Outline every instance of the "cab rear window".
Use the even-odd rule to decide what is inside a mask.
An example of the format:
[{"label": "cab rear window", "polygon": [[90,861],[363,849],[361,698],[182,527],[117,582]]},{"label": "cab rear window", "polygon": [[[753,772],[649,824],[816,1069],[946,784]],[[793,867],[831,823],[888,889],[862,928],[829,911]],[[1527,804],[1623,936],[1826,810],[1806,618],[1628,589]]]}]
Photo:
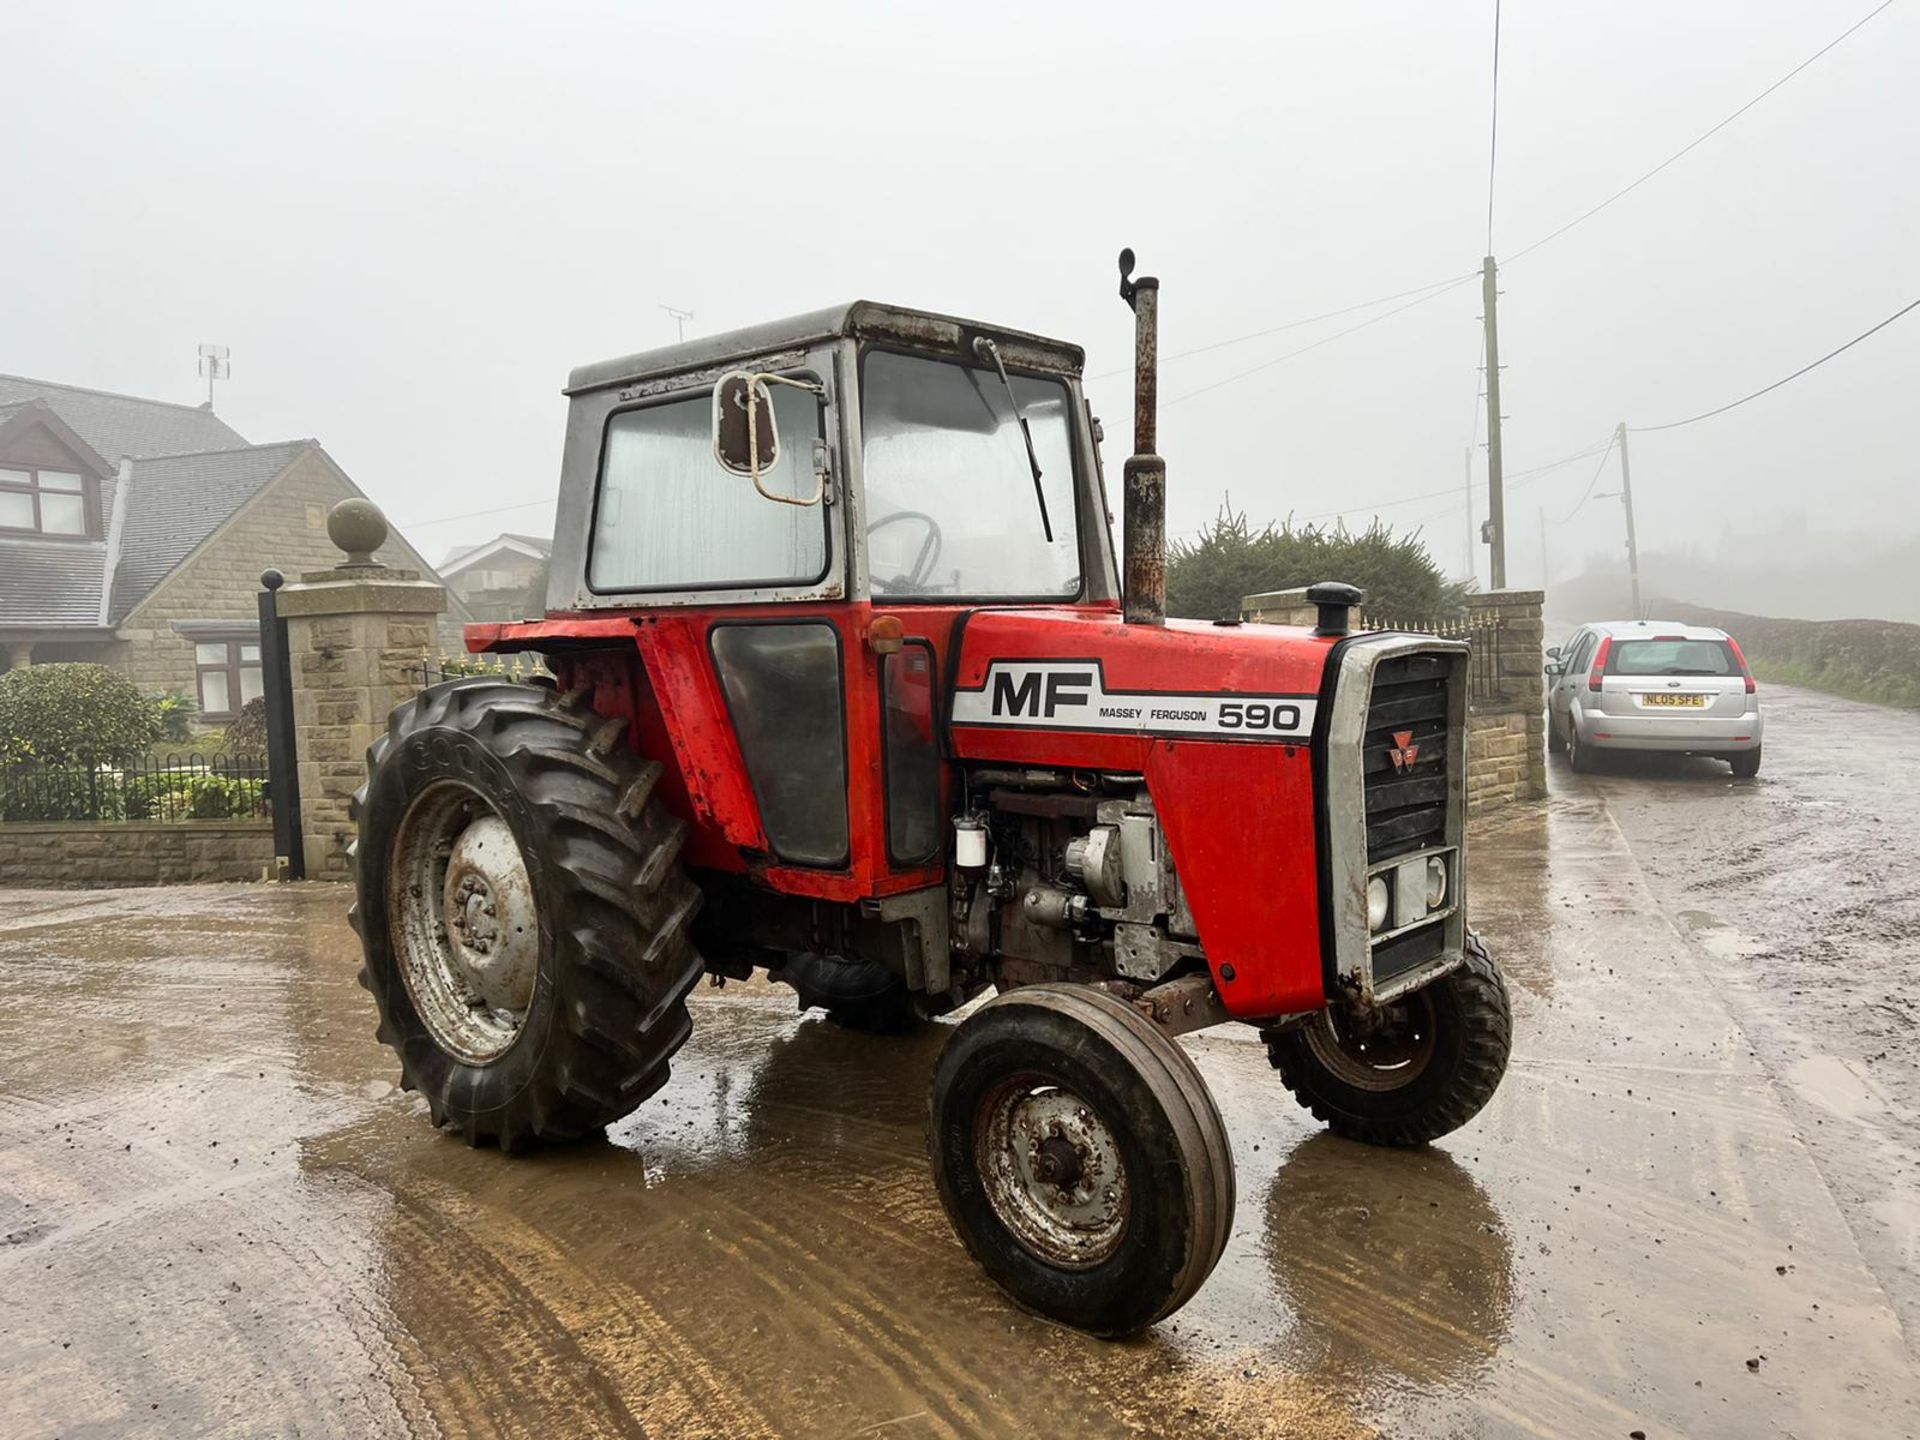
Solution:
[{"label": "cab rear window", "polygon": [[1631,676],[1694,675],[1699,676],[1734,676],[1742,671],[1727,642],[1703,639],[1637,639],[1615,642],[1611,647],[1606,668],[1608,674]]}]

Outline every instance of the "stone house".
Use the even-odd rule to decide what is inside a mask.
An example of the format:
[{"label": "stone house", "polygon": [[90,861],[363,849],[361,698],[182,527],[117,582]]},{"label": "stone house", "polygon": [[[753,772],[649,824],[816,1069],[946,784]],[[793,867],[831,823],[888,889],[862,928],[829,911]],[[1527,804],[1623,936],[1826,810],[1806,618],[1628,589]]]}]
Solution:
[{"label": "stone house", "polygon": [[[257,601],[261,571],[276,567],[291,579],[339,561],[324,527],[329,507],[361,492],[315,439],[252,445],[205,406],[173,404],[0,374],[0,670],[30,663],[89,661],[112,666],[148,693],[167,691],[194,698],[207,725],[222,725],[261,689]],[[395,533],[377,557],[388,565],[434,575],[419,553]],[[459,626],[468,616],[451,603],[441,648],[460,649]]]},{"label": "stone house", "polygon": [[438,570],[451,595],[462,603],[475,620],[501,622],[525,619],[545,613],[544,598],[529,593],[537,580],[543,590],[552,544],[550,538],[519,534],[503,533],[482,544],[455,548],[441,563]]}]

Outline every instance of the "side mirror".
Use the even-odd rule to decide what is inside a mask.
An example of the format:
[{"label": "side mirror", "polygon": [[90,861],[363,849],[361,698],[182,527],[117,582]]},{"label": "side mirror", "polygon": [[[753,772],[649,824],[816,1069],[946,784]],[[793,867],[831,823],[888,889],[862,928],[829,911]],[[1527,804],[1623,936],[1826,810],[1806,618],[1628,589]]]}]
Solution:
[{"label": "side mirror", "polygon": [[1560,658],[1562,652],[1560,647],[1556,646],[1546,648],[1544,652],[1545,656],[1550,660],[1556,660]]},{"label": "side mirror", "polygon": [[779,437],[769,389],[761,377],[741,371],[725,373],[716,384],[713,394],[713,449],[717,462],[731,474],[756,479],[777,463],[779,452]]},{"label": "side mirror", "polygon": [[1544,673],[1550,677],[1557,677],[1565,673],[1565,666],[1555,659],[1545,664]]}]

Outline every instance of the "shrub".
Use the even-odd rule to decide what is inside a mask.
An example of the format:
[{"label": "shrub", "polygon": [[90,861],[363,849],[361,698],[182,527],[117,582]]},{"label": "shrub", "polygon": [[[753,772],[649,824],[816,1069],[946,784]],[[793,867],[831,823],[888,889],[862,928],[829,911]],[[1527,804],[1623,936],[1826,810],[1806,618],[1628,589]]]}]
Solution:
[{"label": "shrub", "polygon": [[48,764],[77,764],[84,767],[121,761],[145,752],[160,735],[163,723],[158,702],[142,695],[128,680],[102,665],[73,663],[40,665],[11,670],[0,676],[0,763],[32,760]]},{"label": "shrub", "polygon": [[177,745],[189,742],[193,733],[193,722],[199,711],[197,703],[190,697],[170,692],[165,692],[151,698],[157,709],[160,722],[158,741]]},{"label": "shrub", "polygon": [[0,767],[0,821],[16,822],[39,821],[121,820],[127,817],[119,773],[80,767],[43,767],[26,763]]},{"label": "shrub", "polygon": [[266,702],[264,695],[247,702],[230,725],[225,730],[222,743],[225,750],[231,755],[265,756],[268,748]]},{"label": "shrub", "polygon": [[1417,534],[1397,534],[1376,520],[1365,532],[1284,522],[1254,529],[1244,514],[1225,510],[1193,541],[1176,541],[1170,549],[1168,571],[1168,612],[1173,615],[1197,619],[1236,619],[1244,596],[1334,580],[1356,584],[1366,592],[1366,606],[1373,614],[1412,622],[1448,618],[1460,613],[1467,587],[1443,577]]},{"label": "shrub", "polygon": [[125,819],[170,822],[191,819],[251,818],[263,809],[264,781],[201,771],[161,771],[131,776],[125,781]]}]

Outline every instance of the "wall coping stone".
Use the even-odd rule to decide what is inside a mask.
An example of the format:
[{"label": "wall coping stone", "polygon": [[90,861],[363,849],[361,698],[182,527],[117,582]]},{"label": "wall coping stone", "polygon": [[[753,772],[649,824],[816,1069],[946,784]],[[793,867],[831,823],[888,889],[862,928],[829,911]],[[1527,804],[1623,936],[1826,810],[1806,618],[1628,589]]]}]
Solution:
[{"label": "wall coping stone", "polygon": [[377,576],[369,575],[343,579],[334,577],[334,572],[316,572],[325,578],[284,586],[276,595],[277,612],[283,617],[382,613],[387,614],[432,615],[446,611],[447,599],[444,587],[429,581],[405,578],[418,572],[387,570]]},{"label": "wall coping stone", "polygon": [[34,821],[0,822],[0,832],[10,836],[35,833],[58,834],[95,833],[126,834],[254,834],[272,832],[271,819],[242,820],[224,819],[187,819],[178,821]]}]

